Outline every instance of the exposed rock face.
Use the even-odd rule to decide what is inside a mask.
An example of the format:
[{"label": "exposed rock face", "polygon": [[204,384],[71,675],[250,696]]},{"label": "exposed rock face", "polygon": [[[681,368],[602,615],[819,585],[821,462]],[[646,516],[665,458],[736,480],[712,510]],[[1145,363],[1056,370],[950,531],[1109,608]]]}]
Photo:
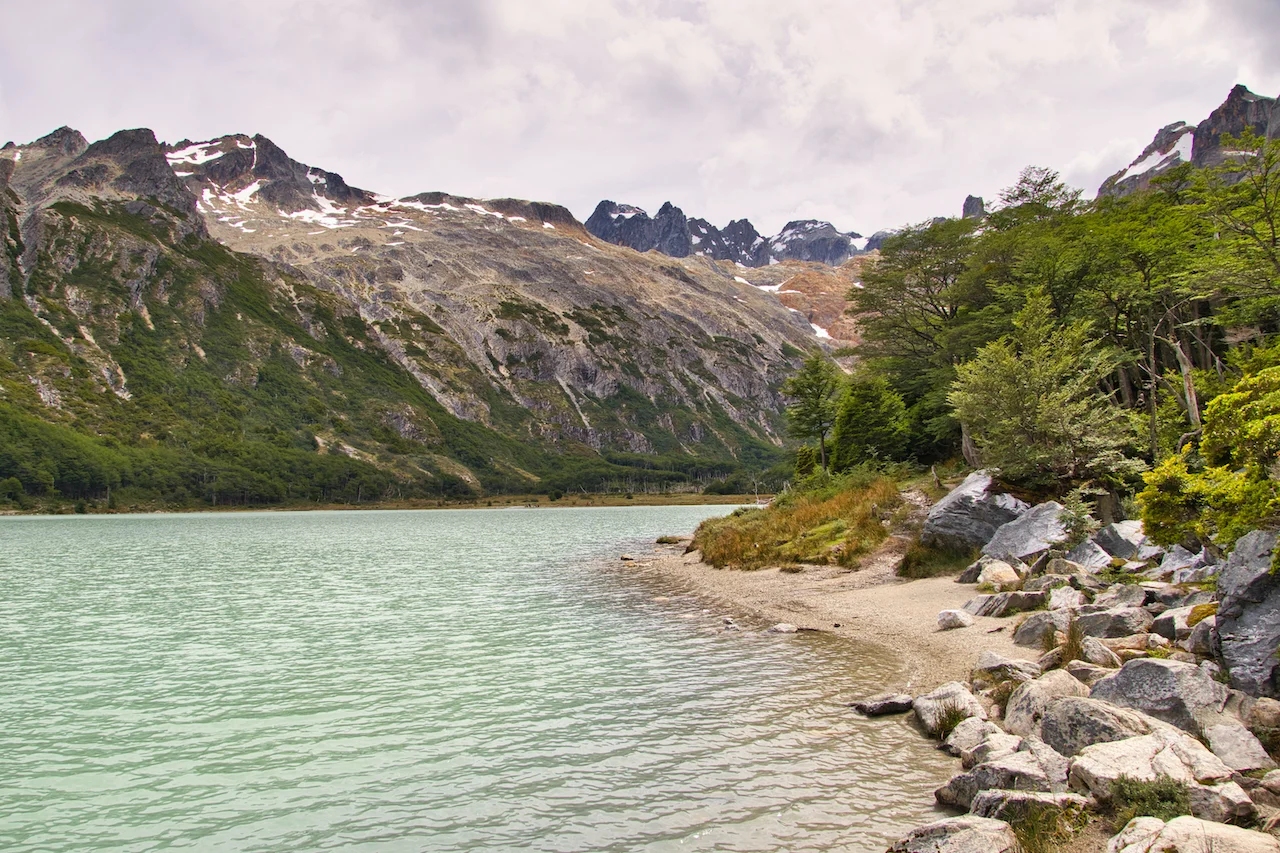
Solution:
[{"label": "exposed rock face", "polygon": [[921,541],[927,545],[962,550],[981,547],[987,544],[1002,526],[1016,519],[1031,508],[1028,504],[1008,494],[994,491],[992,477],[985,471],[975,471],[931,508],[921,532]]},{"label": "exposed rock face", "polygon": [[1213,753],[1232,769],[1242,773],[1259,770],[1274,770],[1277,764],[1272,760],[1256,737],[1243,726],[1233,721],[1209,726],[1205,728],[1204,734]]},{"label": "exposed rock face", "polygon": [[1107,849],[1109,853],[1214,853],[1280,853],[1280,841],[1271,835],[1226,824],[1202,820],[1192,816],[1180,816],[1166,823],[1154,817],[1135,817],[1111,841]]},{"label": "exposed rock face", "polygon": [[1024,512],[1016,519],[1000,527],[981,551],[988,556],[1008,561],[1028,561],[1054,546],[1062,544],[1067,538],[1066,530],[1061,520],[1063,505],[1050,501],[1036,506]]},{"label": "exposed rock face", "polygon": [[1039,733],[1046,743],[1065,756],[1074,756],[1086,747],[1100,743],[1106,743],[1149,734],[1167,724],[1163,723],[1136,710],[1121,708],[1101,700],[1084,697],[1069,696],[1052,701],[1041,716]]},{"label": "exposed rock face", "polygon": [[1198,732],[1202,726],[1216,720],[1227,700],[1226,687],[1208,676],[1204,670],[1192,664],[1173,660],[1137,659],[1128,662],[1115,674],[1099,682],[1092,688],[1091,697],[1138,710],[1190,732]]},{"label": "exposed rock face", "polygon": [[733,220],[723,229],[719,229],[703,218],[687,218],[681,209],[667,201],[654,218],[638,207],[605,200],[600,203],[585,223],[586,230],[600,239],[643,252],[653,250],[675,257],[701,255],[714,260],[727,260],[749,267],[760,267],[787,260],[813,262],[836,266],[843,264],[853,255],[867,250],[865,241],[857,234],[840,232],[830,223],[813,220],[790,221],[775,237],[765,239],[747,219]]},{"label": "exposed rock face", "polygon": [[951,708],[955,708],[966,717],[977,717],[984,720],[988,717],[986,711],[965,685],[959,682],[948,682],[927,694],[914,698],[913,707],[919,721],[926,731],[931,733],[938,731],[945,712]]},{"label": "exposed rock face", "polygon": [[1149,612],[1141,607],[1121,607],[1082,615],[1077,619],[1081,630],[1087,637],[1118,638],[1125,637],[1144,632],[1151,626],[1153,619]]},{"label": "exposed rock face", "polygon": [[1088,799],[1076,794],[1001,790],[984,790],[974,797],[970,807],[972,815],[1008,821],[1014,821],[1024,818],[1034,806],[1047,807],[1079,814],[1088,804]]},{"label": "exposed rock face", "polygon": [[982,763],[955,777],[934,793],[939,803],[968,810],[979,792],[993,789],[1048,792],[1066,792],[1068,765],[1066,759],[1041,742],[1028,739],[1019,751]]},{"label": "exposed rock face", "polygon": [[915,829],[888,849],[887,853],[1015,853],[1020,848],[1011,826],[1003,821],[968,815],[935,822]]},{"label": "exposed rock face", "polygon": [[1280,698],[1280,658],[1276,655],[1280,642],[1280,577],[1270,572],[1278,535],[1270,531],[1254,531],[1241,538],[1220,573],[1218,583],[1220,603],[1216,618],[1221,658],[1227,670],[1232,687],[1256,696]]},{"label": "exposed rock face", "polygon": [[1098,191],[1100,195],[1123,196],[1149,188],[1152,179],[1180,164],[1191,162],[1195,127],[1179,121],[1162,128],[1153,140],[1127,168],[1109,177]]},{"label": "exposed rock face", "polygon": [[1053,670],[1033,680],[1020,685],[1010,697],[1005,714],[1005,727],[1009,732],[1026,737],[1040,732],[1042,716],[1055,700],[1068,697],[1083,698],[1089,696],[1089,689],[1069,673],[1061,670]]},{"label": "exposed rock face", "polygon": [[981,219],[985,217],[986,213],[984,198],[970,195],[965,198],[962,209],[962,218],[967,219]]}]

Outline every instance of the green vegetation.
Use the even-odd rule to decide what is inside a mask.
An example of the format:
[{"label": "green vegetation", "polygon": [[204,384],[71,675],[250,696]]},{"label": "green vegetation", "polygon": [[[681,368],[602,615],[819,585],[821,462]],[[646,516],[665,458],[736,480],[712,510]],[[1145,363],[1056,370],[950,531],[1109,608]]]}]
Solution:
[{"label": "green vegetation", "polygon": [[940,741],[945,741],[959,724],[970,716],[966,708],[957,701],[949,699],[944,701],[938,711],[937,721],[928,734]]},{"label": "green vegetation", "polygon": [[1006,814],[1005,818],[1012,828],[1022,853],[1058,853],[1083,828],[1087,820],[1082,808],[1075,806],[1060,807],[1051,803],[1030,802],[1013,814]]},{"label": "green vegetation", "polygon": [[1123,826],[1135,817],[1148,816],[1167,821],[1182,815],[1190,814],[1190,792],[1186,784],[1165,776],[1152,780],[1142,780],[1121,776],[1111,784],[1109,804],[1117,825]]},{"label": "green vegetation", "polygon": [[787,409],[791,431],[794,436],[804,439],[813,438],[818,441],[820,463],[824,473],[828,468],[826,438],[835,423],[837,409],[834,398],[840,387],[839,373],[836,367],[820,353],[815,353],[806,360],[802,368],[785,382],[782,389],[783,393],[793,401]]},{"label": "green vegetation", "polygon": [[896,570],[896,574],[901,577],[915,579],[950,575],[959,573],[979,557],[978,549],[958,551],[924,545],[917,540],[909,546]]}]

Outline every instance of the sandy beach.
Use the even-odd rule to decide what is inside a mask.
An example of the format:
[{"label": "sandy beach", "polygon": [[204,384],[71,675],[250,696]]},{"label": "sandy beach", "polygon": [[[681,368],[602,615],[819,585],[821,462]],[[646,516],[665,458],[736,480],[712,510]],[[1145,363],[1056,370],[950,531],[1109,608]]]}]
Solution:
[{"label": "sandy beach", "polygon": [[751,571],[717,569],[701,562],[698,553],[683,554],[684,545],[658,546],[652,555],[638,558],[635,565],[681,582],[697,594],[716,601],[733,612],[771,623],[787,622],[804,629],[816,629],[865,644],[883,647],[903,661],[900,680],[883,688],[920,694],[945,681],[966,680],[978,656],[987,649],[1012,658],[1037,659],[1038,651],[1012,644],[1013,620],[979,617],[971,627],[947,631],[937,629],[937,614],[944,609],[959,609],[977,593],[973,584],[960,584],[950,577],[906,581],[893,573],[907,543],[906,538],[892,537],[866,559],[857,571],[835,566],[806,566],[799,572],[784,572],[776,568]]}]

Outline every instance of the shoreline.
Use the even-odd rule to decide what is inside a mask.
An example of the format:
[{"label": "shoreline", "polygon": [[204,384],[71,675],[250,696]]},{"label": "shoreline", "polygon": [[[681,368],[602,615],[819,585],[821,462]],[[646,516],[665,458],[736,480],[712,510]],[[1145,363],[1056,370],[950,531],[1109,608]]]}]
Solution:
[{"label": "shoreline", "polygon": [[959,609],[977,593],[973,584],[958,584],[952,576],[914,580],[899,578],[893,573],[907,540],[895,536],[869,557],[862,569],[851,570],[836,566],[805,565],[800,572],[784,572],[777,568],[754,570],[717,569],[700,561],[700,553],[681,554],[685,542],[672,546],[656,546],[651,556],[638,557],[627,565],[679,581],[699,595],[770,624],[787,623],[890,652],[901,660],[901,673],[897,681],[881,685],[881,692],[924,693],[947,681],[967,681],[980,653],[990,651],[1015,659],[1036,660],[1036,650],[1016,646],[1012,641],[1013,625],[1010,620],[978,616],[971,627],[945,631],[937,630],[937,613],[944,609]]}]

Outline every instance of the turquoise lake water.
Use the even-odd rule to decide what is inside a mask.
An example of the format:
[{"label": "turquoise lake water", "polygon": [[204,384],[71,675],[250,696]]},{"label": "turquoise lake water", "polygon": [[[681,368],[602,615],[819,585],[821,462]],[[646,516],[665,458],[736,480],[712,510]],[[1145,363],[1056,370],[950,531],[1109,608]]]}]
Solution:
[{"label": "turquoise lake water", "polygon": [[893,662],[819,634],[780,635],[717,630],[728,612],[616,559],[623,552],[647,554],[660,534],[685,533],[726,507],[627,508],[21,517],[0,519],[0,850],[11,851],[801,851],[879,851],[911,825],[933,818],[932,791],[955,767],[902,719],[862,720],[844,705],[893,676]]}]

